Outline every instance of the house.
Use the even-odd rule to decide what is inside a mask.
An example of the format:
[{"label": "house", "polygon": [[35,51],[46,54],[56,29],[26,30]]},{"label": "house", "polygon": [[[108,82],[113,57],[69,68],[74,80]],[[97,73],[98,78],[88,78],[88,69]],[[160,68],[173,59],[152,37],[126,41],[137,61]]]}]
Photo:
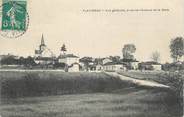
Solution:
[{"label": "house", "polygon": [[68,72],[78,72],[79,70],[79,63],[75,63],[71,64],[71,66],[68,66]]},{"label": "house", "polygon": [[103,71],[103,65],[101,64],[97,64],[96,67],[96,71]]},{"label": "house", "polygon": [[34,60],[36,64],[45,65],[54,64],[56,59],[52,57],[36,57]]},{"label": "house", "polygon": [[79,61],[79,66],[81,71],[86,71],[85,63]]},{"label": "house", "polygon": [[80,67],[79,62],[79,57],[72,54],[62,54],[64,55],[60,55],[58,58],[58,62],[61,63],[65,63],[68,67],[68,71],[71,72],[78,72],[79,70],[79,65]]},{"label": "house", "polygon": [[79,60],[80,61],[81,71],[96,71],[96,59],[91,57],[84,57]]},{"label": "house", "polygon": [[64,63],[68,65],[69,66],[70,66],[74,63],[79,63],[79,57],[72,54],[62,54],[64,55],[60,55],[58,58],[58,62],[60,63]]},{"label": "house", "polygon": [[162,70],[162,64],[161,64],[157,62],[151,61],[146,61],[148,62],[143,62],[139,64],[139,69],[142,70],[153,70],[157,71]]},{"label": "house", "polygon": [[132,70],[137,70],[139,66],[139,61],[138,61],[134,59],[121,59],[121,62],[125,64],[127,69]]},{"label": "house", "polygon": [[42,34],[41,43],[39,46],[39,49],[37,50],[35,50],[35,63],[44,65],[49,64],[54,64],[55,60],[55,56],[51,50],[47,47],[44,41],[44,38]]},{"label": "house", "polygon": [[137,70],[138,68],[139,61],[133,60],[135,61],[131,61],[130,64],[130,65],[133,70]]},{"label": "house", "polygon": [[184,62],[184,55],[180,57],[182,58],[179,59],[180,62]]},{"label": "house", "polygon": [[113,71],[122,70],[126,70],[125,64],[124,63],[116,62],[109,62],[105,64],[104,63],[103,70],[106,71]]},{"label": "house", "polygon": [[153,65],[153,70],[159,71],[162,70],[162,65],[160,64],[153,64],[152,67]]}]

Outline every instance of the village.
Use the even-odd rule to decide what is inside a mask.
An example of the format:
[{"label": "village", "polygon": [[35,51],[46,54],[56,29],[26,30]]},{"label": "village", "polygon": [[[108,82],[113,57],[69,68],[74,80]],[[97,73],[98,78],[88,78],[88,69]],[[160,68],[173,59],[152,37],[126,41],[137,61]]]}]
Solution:
[{"label": "village", "polygon": [[44,37],[42,34],[41,41],[41,42],[38,49],[35,50],[35,54],[34,57],[28,57],[25,61],[25,58],[9,54],[7,55],[2,55],[0,56],[1,64],[1,68],[15,68],[36,69],[58,69],[62,70],[66,72],[75,72],[84,71],[93,72],[108,71],[112,71],[110,72],[121,70],[125,71],[130,70],[139,70],[160,71],[164,68],[162,64],[158,62],[159,56],[160,55],[155,55],[152,61],[141,62],[135,59],[133,55],[133,51],[132,54],[128,49],[132,49],[135,52],[135,48],[133,44],[126,44],[129,46],[125,46],[125,52],[123,53],[124,57],[116,56],[111,56],[103,58],[99,58],[85,57],[80,58],[79,56],[75,55],[72,53],[67,53],[67,50],[65,44],[63,44],[60,50],[61,51],[59,56],[55,56],[55,55],[49,48],[45,42]]},{"label": "village", "polygon": [[[9,110],[16,110],[15,113],[20,110],[19,114],[23,117],[27,117],[26,111],[22,111],[22,107],[27,110],[32,109],[30,114],[36,116],[35,113],[39,113],[42,110],[48,110],[49,112],[56,111],[58,112],[56,117],[60,117],[64,115],[60,112],[74,112],[78,109],[77,111],[84,114],[84,117],[91,114],[90,112],[98,113],[99,117],[103,113],[107,116],[116,110],[120,115],[124,115],[126,112],[133,117],[132,113],[136,112],[135,117],[140,112],[149,117],[164,115],[163,117],[180,117],[183,113],[183,78],[184,68],[183,43],[184,39],[181,37],[177,37],[170,43],[171,57],[173,58],[173,62],[167,63],[160,63],[161,54],[157,51],[153,52],[150,61],[137,60],[134,54],[136,51],[136,45],[129,43],[123,45],[121,56],[114,56],[100,57],[96,58],[89,56],[80,57],[79,55],[67,51],[68,49],[67,45],[63,44],[58,49],[59,53],[57,56],[47,45],[47,39],[42,35],[40,40],[36,48],[33,48],[34,55],[25,57],[8,54],[0,55],[0,70],[1,100],[8,99],[7,104],[2,104],[0,110],[5,110],[2,115],[6,115],[8,113],[14,114]],[[16,104],[13,103],[15,107],[9,106],[11,99],[16,100]],[[76,113],[72,116],[67,116],[68,114],[64,117],[76,117]],[[158,109],[152,113],[152,108],[156,108]],[[108,108],[113,111],[103,111]],[[48,117],[56,115],[51,113]],[[44,116],[47,114],[44,113],[39,116]],[[23,100],[28,100],[23,104]],[[166,107],[169,111],[165,111]],[[117,115],[116,111],[113,115]],[[153,116],[149,116],[150,112]],[[118,115],[112,117],[120,117]],[[41,105],[37,102],[42,102]],[[29,103],[35,101],[36,103]]]},{"label": "village", "polygon": [[184,7],[183,0],[140,0],[136,2],[135,0],[120,0],[116,1],[108,0],[42,0],[1,0],[0,31],[0,117],[184,117],[184,93],[184,26]]}]

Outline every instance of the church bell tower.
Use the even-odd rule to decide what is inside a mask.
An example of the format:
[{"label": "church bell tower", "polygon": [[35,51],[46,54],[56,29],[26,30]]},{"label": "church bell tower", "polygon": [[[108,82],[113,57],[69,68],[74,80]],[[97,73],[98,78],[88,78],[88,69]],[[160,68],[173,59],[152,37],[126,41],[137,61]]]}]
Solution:
[{"label": "church bell tower", "polygon": [[42,33],[42,35],[40,47],[40,51],[44,51],[46,47],[44,40],[44,37]]}]

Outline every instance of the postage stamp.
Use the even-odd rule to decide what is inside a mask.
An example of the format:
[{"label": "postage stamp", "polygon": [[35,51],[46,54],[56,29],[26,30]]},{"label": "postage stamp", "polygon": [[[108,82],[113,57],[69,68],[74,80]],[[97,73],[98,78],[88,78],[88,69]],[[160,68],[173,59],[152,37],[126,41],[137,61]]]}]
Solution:
[{"label": "postage stamp", "polygon": [[16,38],[21,36],[25,33],[28,28],[29,21],[29,17],[27,11],[27,1],[25,0],[3,0],[3,3],[1,9],[1,29],[0,33],[3,37],[12,38]]}]

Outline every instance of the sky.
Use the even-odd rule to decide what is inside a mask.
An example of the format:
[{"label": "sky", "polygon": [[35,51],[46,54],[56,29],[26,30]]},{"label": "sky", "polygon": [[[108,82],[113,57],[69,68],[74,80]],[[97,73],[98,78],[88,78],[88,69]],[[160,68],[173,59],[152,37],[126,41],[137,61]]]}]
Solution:
[{"label": "sky", "polygon": [[[0,54],[5,54],[9,53],[21,56],[34,56],[34,50],[37,49],[40,43],[42,33],[44,36],[46,45],[57,55],[59,55],[62,44],[65,43],[69,53],[75,54],[81,57],[86,56],[98,57],[115,56],[115,55],[122,56],[122,49],[124,44],[133,43],[137,49],[135,55],[136,59],[140,61],[146,61],[151,59],[151,55],[154,51],[158,51],[161,55],[161,62],[171,61],[169,49],[170,40],[176,37],[180,36],[184,37],[184,1],[182,0],[119,0],[51,0],[28,0],[27,6],[29,17],[29,26],[27,32],[21,37],[14,39],[10,39],[0,36]],[[121,12],[84,12],[89,9],[107,10],[118,9],[167,9],[167,11],[143,11]]]}]

